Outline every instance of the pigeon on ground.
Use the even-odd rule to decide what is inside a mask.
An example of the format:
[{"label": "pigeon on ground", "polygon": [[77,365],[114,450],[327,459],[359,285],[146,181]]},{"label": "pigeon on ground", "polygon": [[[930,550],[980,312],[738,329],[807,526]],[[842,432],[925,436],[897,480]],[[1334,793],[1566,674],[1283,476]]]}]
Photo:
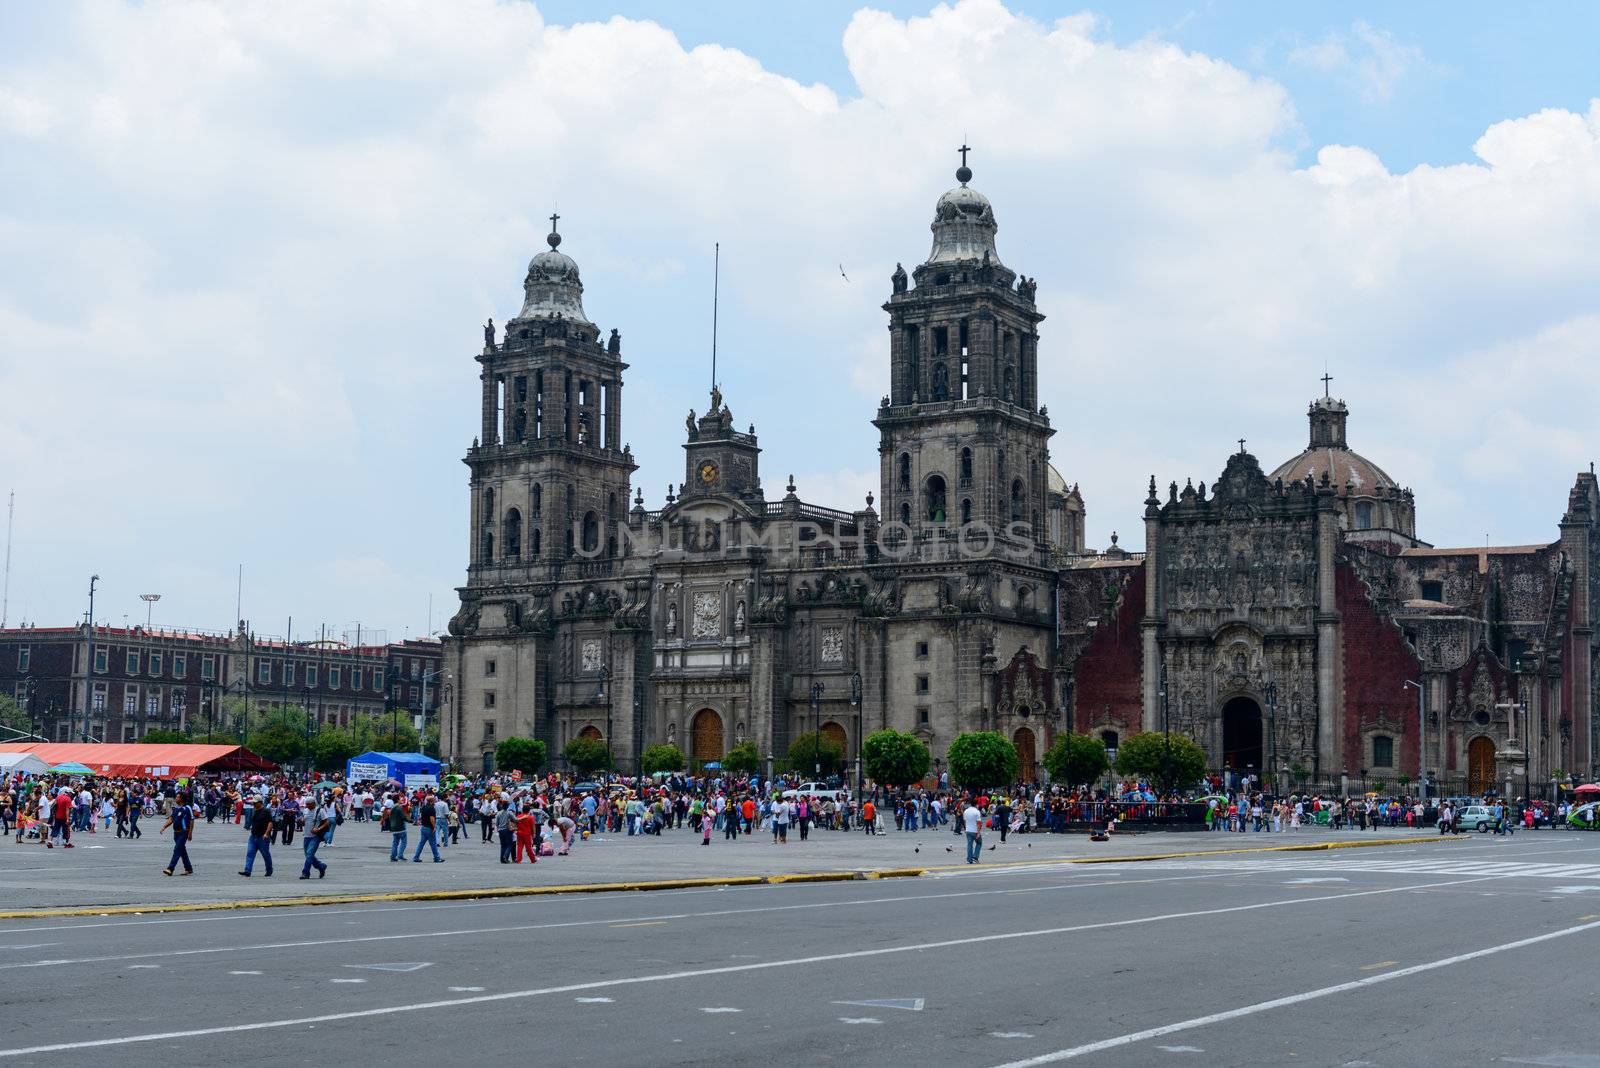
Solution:
[{"label": "pigeon on ground", "polygon": [[915,848],[914,846],[914,853],[920,853],[920,846],[916,846]]},{"label": "pigeon on ground", "polygon": [[946,848],[946,852],[949,853],[953,853],[953,847],[947,846]]},{"label": "pigeon on ground", "polygon": [[996,845],[992,844],[988,847],[989,852],[990,851],[994,851],[997,847]]}]

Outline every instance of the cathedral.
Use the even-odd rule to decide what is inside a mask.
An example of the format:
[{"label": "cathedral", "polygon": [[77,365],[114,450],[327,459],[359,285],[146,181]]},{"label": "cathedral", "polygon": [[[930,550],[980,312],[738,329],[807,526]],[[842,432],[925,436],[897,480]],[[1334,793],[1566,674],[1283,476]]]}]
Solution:
[{"label": "cathedral", "polygon": [[768,496],[754,424],[741,431],[719,388],[684,423],[683,479],[658,511],[646,509],[622,435],[623,343],[584,315],[580,274],[555,227],[527,269],[522,310],[502,328],[484,327],[480,432],[468,453],[471,530],[466,584],[446,642],[441,745],[458,767],[491,769],[499,738],[540,737],[556,758],[572,737],[602,738],[624,772],[654,743],[674,743],[699,767],[746,740],[781,768],[791,739],[817,731],[838,741],[853,767],[863,736],[887,727],[917,734],[941,765],[950,740],[966,730],[996,730],[1014,742],[1024,778],[1042,778],[1041,756],[1063,730],[1094,733],[1112,749],[1134,732],[1172,729],[1198,741],[1216,771],[1334,789],[1356,778],[1457,790],[1593,772],[1600,679],[1600,488],[1592,470],[1577,475],[1552,543],[1443,550],[1418,539],[1414,495],[1348,444],[1348,407],[1327,389],[1309,405],[1307,449],[1268,472],[1241,444],[1214,481],[1149,482],[1144,503],[1145,553],[1085,546],[1083,497],[1050,460],[1051,418],[1038,390],[1040,324],[1035,281],[1001,262],[995,214],[963,161],[955,186],[936,201],[929,256],[910,272],[897,265],[888,297],[890,391],[876,409],[881,490],[848,513],[801,501],[792,479]]}]

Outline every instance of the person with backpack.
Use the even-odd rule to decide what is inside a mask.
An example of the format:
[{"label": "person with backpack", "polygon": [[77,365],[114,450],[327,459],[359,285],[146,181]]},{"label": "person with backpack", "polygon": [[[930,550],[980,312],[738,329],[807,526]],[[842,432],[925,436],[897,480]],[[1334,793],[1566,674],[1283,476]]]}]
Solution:
[{"label": "person with backpack", "polygon": [[307,817],[303,846],[305,860],[300,879],[307,880],[313,867],[317,870],[319,879],[325,877],[328,866],[316,858],[317,851],[333,828],[335,816],[334,808],[327,799],[327,794],[322,794],[312,814]]}]

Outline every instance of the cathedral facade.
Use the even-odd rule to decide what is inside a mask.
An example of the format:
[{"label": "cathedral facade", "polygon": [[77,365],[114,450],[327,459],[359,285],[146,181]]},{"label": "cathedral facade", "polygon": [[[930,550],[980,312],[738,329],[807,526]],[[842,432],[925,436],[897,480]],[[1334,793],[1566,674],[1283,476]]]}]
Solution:
[{"label": "cathedral facade", "polygon": [[483,330],[481,431],[468,453],[472,537],[466,585],[447,640],[441,745],[459,767],[489,768],[499,738],[541,737],[555,756],[575,736],[603,738],[624,771],[654,742],[676,743],[697,766],[748,740],[780,767],[792,739],[816,730],[835,738],[854,762],[863,736],[886,726],[918,734],[940,762],[957,733],[987,728],[1013,739],[1026,778],[1061,730],[1095,731],[1111,746],[1139,730],[1180,730],[1202,743],[1216,768],[1326,785],[1348,775],[1496,781],[1523,767],[1534,778],[1592,767],[1596,718],[1596,613],[1600,608],[1600,492],[1591,471],[1577,477],[1555,542],[1538,546],[1443,551],[1417,539],[1414,496],[1346,443],[1347,406],[1326,393],[1311,404],[1308,449],[1267,474],[1241,444],[1213,486],[1150,483],[1144,505],[1146,553],[1084,546],[1084,500],[1050,462],[1051,415],[1039,396],[1040,322],[1033,281],[1001,263],[994,212],[965,165],[935,207],[930,255],[910,273],[896,266],[888,297],[890,390],[877,408],[881,490],[849,513],[802,502],[792,479],[769,499],[754,424],[741,431],[719,389],[684,421],[683,480],[659,510],[646,510],[622,434],[622,340],[585,317],[579,269],[554,229],[525,276],[523,309],[502,328]]}]

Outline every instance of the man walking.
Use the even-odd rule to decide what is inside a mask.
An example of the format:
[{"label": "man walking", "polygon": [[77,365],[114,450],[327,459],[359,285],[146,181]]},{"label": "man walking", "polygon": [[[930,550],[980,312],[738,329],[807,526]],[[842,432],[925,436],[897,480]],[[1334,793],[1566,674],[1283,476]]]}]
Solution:
[{"label": "man walking", "polygon": [[166,830],[169,826],[173,831],[174,846],[172,856],[163,872],[167,876],[172,876],[179,863],[183,865],[185,877],[193,874],[193,868],[186,847],[188,840],[192,837],[194,826],[194,813],[190,803],[190,795],[186,792],[180,792],[168,819],[161,829]]},{"label": "man walking", "polygon": [[430,794],[419,803],[418,812],[419,842],[412,862],[421,862],[421,855],[425,847],[431,848],[433,862],[444,862],[438,848],[437,835],[437,815],[435,805],[436,798]]},{"label": "man walking", "polygon": [[258,853],[261,856],[265,867],[264,877],[272,877],[273,865],[270,847],[275,828],[271,811],[264,803],[251,809],[249,833],[246,861],[243,869],[239,874],[245,877],[251,877],[254,860]]},{"label": "man walking", "polygon": [[59,835],[65,848],[73,848],[71,841],[71,821],[73,814],[75,800],[70,788],[63,787],[55,799],[51,813],[49,836],[46,843],[48,848],[54,848],[54,841]]},{"label": "man walking", "polygon": [[981,853],[981,830],[982,814],[974,802],[969,802],[962,812],[962,817],[966,839],[966,859],[969,864],[979,864]]},{"label": "man walking", "polygon": [[331,831],[334,818],[333,810],[327,800],[327,795],[323,794],[319,798],[314,810],[307,818],[303,846],[305,859],[300,879],[309,880],[311,868],[316,867],[319,879],[325,877],[327,865],[316,858],[317,850]]},{"label": "man walking", "polygon": [[392,834],[390,862],[404,861],[407,847],[409,810],[404,796],[397,800],[393,800],[384,810],[382,828]]}]

